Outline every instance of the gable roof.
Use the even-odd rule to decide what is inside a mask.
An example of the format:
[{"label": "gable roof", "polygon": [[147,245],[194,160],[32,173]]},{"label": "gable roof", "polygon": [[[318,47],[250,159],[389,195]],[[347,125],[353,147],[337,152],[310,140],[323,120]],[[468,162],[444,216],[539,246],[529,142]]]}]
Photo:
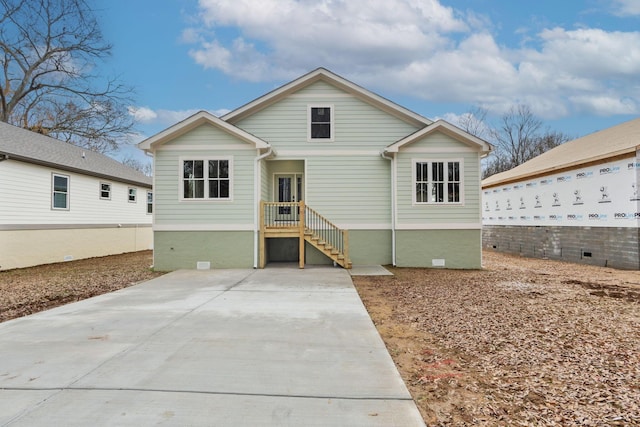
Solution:
[{"label": "gable roof", "polygon": [[410,135],[385,148],[384,152],[397,153],[403,146],[408,145],[435,132],[440,132],[450,136],[459,141],[487,155],[492,149],[491,144],[443,120],[437,120],[437,121],[426,127],[417,131]]},{"label": "gable roof", "polygon": [[482,181],[483,187],[489,187],[558,171],[577,168],[588,163],[600,162],[616,157],[634,155],[640,148],[640,117],[588,135],[565,143],[546,152],[510,170],[493,175]]},{"label": "gable roof", "polygon": [[206,111],[202,110],[151,137],[139,143],[137,146],[147,152],[153,151],[155,146],[161,145],[204,124],[209,124],[230,134],[246,142],[254,145],[258,148],[269,148],[270,146],[267,142],[249,133],[226,122]]},{"label": "gable roof", "polygon": [[11,159],[101,178],[151,188],[152,179],[137,171],[105,155],[92,151],[40,134],[2,122],[0,122],[0,158]]},{"label": "gable roof", "polygon": [[256,99],[221,117],[222,120],[231,123],[235,123],[248,116],[267,107],[291,94],[300,90],[316,82],[321,81],[325,82],[341,89],[353,95],[359,99],[401,119],[402,120],[421,127],[432,123],[432,121],[414,112],[349,81],[324,68],[318,68]]}]

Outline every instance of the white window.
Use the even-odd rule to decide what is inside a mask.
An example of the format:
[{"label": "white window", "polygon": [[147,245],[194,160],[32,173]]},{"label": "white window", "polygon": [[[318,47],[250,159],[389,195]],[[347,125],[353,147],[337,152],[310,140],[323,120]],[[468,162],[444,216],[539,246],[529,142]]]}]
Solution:
[{"label": "white window", "polygon": [[230,200],[232,194],[231,169],[232,163],[230,159],[221,158],[217,159],[189,159],[181,161],[182,165],[182,198],[187,200],[191,199]]},{"label": "white window", "polygon": [[312,105],[308,107],[308,141],[315,141],[332,142],[334,139],[334,109],[332,105]]},{"label": "white window", "polygon": [[152,214],[153,210],[153,193],[149,191],[147,193],[147,214]]},{"label": "white window", "polygon": [[109,183],[100,183],[100,199],[108,200],[111,199],[111,184]]},{"label": "white window", "polygon": [[452,161],[414,161],[414,203],[421,204],[435,204],[458,203],[462,203],[462,184],[461,171],[462,161],[458,160]]},{"label": "white window", "polygon": [[138,189],[129,187],[128,190],[128,201],[131,203],[135,203],[137,200],[137,190]]},{"label": "white window", "polygon": [[52,174],[52,209],[69,210],[69,176],[56,174]]}]

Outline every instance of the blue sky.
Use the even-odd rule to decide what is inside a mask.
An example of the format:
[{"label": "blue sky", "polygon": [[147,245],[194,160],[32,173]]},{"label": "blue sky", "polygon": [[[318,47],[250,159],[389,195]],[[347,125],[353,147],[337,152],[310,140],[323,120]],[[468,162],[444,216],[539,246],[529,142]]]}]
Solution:
[{"label": "blue sky", "polygon": [[105,39],[113,44],[113,56],[101,66],[105,74],[116,75],[137,90],[131,112],[138,119],[136,142],[154,134],[197,111],[205,109],[217,115],[232,110],[309,71],[322,66],[370,90],[431,119],[442,118],[454,122],[473,105],[482,105],[496,119],[512,105],[525,104],[552,130],[578,137],[640,116],[640,0],[535,1],[493,0],[113,0],[94,3]]}]

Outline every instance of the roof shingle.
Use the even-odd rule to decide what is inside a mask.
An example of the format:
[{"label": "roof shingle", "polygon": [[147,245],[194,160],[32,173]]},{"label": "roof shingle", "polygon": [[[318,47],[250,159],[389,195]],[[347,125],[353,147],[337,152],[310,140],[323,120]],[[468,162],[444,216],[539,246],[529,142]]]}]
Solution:
[{"label": "roof shingle", "polygon": [[107,156],[43,135],[2,122],[0,122],[0,154],[12,159],[37,164],[112,180],[151,188],[152,179],[137,171]]}]

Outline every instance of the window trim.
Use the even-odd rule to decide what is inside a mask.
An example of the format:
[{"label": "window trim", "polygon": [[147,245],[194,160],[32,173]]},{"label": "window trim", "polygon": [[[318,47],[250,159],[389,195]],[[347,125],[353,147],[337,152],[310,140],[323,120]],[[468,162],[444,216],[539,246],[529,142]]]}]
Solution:
[{"label": "window trim", "polygon": [[[50,204],[52,210],[65,211],[70,211],[70,176],[68,175],[52,172],[51,185],[51,206]],[[57,193],[55,189],[55,177],[61,177],[66,179],[66,192],[64,193],[66,196],[65,202],[65,207],[55,207],[55,194]]]},{"label": "window trim", "polygon": [[[307,142],[334,142],[335,138],[335,118],[336,116],[334,104],[308,104],[307,107]],[[312,138],[312,132],[311,134],[312,124],[312,108],[326,108],[330,110],[330,119],[329,123],[330,127],[330,138]]]},{"label": "window trim", "polygon": [[[127,199],[129,203],[137,203],[137,188],[135,187],[128,187],[127,194]],[[131,200],[131,190],[133,190],[133,200]]]},{"label": "window trim", "polygon": [[[464,163],[462,158],[445,158],[441,159],[433,158],[428,159],[412,159],[411,178],[411,184],[412,204],[415,206],[461,206],[465,204],[464,197]],[[428,183],[428,194],[431,194],[431,187],[433,184],[431,163],[444,163],[444,189],[445,193],[444,197],[445,201],[440,202],[434,201],[418,202],[416,197],[417,175],[417,163],[429,163],[428,172],[429,176],[426,182]],[[447,172],[449,163],[458,163],[459,167],[459,173],[460,177],[459,182],[459,201],[453,202],[448,202],[448,176]]]},{"label": "window trim", "polygon": [[[150,215],[153,214],[153,192],[151,191],[146,191],[147,196],[146,203],[146,214]],[[149,200],[151,197],[151,201]]]},{"label": "window trim", "polygon": [[[224,203],[233,201],[234,195],[234,156],[180,156],[178,162],[178,197],[180,202],[198,203],[207,202]],[[229,162],[229,198],[211,198],[207,197],[199,198],[184,198],[184,161],[200,161],[207,162],[213,160],[225,160]],[[209,195],[209,178],[204,178],[205,183],[204,194]]]},{"label": "window trim", "polygon": [[[112,190],[112,184],[108,182],[99,182],[99,198],[102,200],[111,200]],[[103,193],[102,185],[107,185],[109,186],[108,193],[109,194],[108,197],[103,197],[102,193]]]}]

